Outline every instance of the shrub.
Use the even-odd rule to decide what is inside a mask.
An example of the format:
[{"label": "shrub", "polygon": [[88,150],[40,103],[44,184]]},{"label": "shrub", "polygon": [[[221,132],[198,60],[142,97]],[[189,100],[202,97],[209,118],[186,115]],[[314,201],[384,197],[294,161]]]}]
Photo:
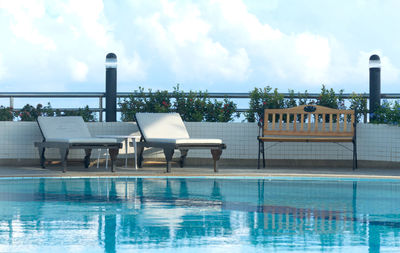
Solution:
[{"label": "shrub", "polygon": [[339,109],[345,109],[345,106],[343,96],[343,90],[340,90],[338,95],[337,96],[332,87],[329,91],[325,86],[326,85],[322,85],[320,96],[317,99],[316,104],[318,105],[325,106],[330,108]]},{"label": "shrub", "polygon": [[248,122],[253,122],[261,120],[263,118],[264,110],[268,108],[269,109],[274,109],[285,108],[285,100],[283,95],[278,93],[277,89],[274,89],[273,93],[270,93],[272,89],[270,86],[268,86],[262,89],[260,88],[255,88],[250,94],[249,110],[244,114]]},{"label": "shrub", "polygon": [[50,103],[48,103],[48,105],[44,107],[43,106],[42,104],[39,104],[35,107],[29,104],[27,104],[19,111],[17,111],[15,116],[21,120],[22,121],[35,121],[38,117],[39,116],[43,115],[44,116],[54,116],[54,113],[51,108]]},{"label": "shrub", "polygon": [[0,121],[12,121],[14,116],[11,108],[7,107],[0,106]]},{"label": "shrub", "polygon": [[195,122],[199,122],[204,120],[204,116],[207,110],[207,96],[208,98],[207,92],[197,92],[191,91],[187,94],[179,89],[179,84],[174,89],[172,97],[174,98],[173,106],[175,111],[180,114],[180,115],[184,121]]},{"label": "shrub", "polygon": [[167,91],[159,91],[153,92],[149,89],[147,96],[144,92],[144,89],[140,87],[139,91],[135,91],[129,97],[124,99],[118,103],[121,109],[122,121],[134,121],[134,116],[136,112],[178,112],[184,121],[202,121],[225,122],[233,120],[235,116],[236,104],[228,99],[224,99],[223,102],[216,100],[211,100],[208,96],[207,92],[197,92],[191,91],[188,93],[181,91],[178,84],[170,95]]},{"label": "shrub", "polygon": [[229,100],[230,99],[225,98],[223,101],[217,101],[216,99],[213,101],[209,99],[206,106],[205,116],[204,114],[205,121],[212,122],[227,122],[232,121],[234,117],[239,117],[239,113],[235,113],[236,109],[236,104]]},{"label": "shrub", "polygon": [[370,121],[371,123],[380,124],[388,124],[399,125],[400,123],[400,105],[399,101],[395,101],[394,103],[391,103],[386,100],[383,100],[383,103],[377,109],[374,114],[370,113]]},{"label": "shrub", "polygon": [[39,104],[35,107],[27,103],[21,110],[16,112],[14,116],[18,118],[22,121],[34,121],[40,116],[52,117],[57,116],[81,116],[86,121],[96,121],[96,118],[94,112],[91,112],[88,105],[84,108],[79,108],[78,111],[71,111],[65,110],[67,111],[54,110],[51,106],[49,102],[46,107],[41,104]]},{"label": "shrub", "polygon": [[144,88],[140,87],[139,86],[139,90],[135,90],[129,97],[125,98],[121,101],[117,102],[121,109],[121,121],[134,121],[134,117],[135,113],[140,112],[169,112],[171,106],[170,97],[167,91],[156,91],[154,94],[150,88],[147,97],[144,92]]},{"label": "shrub", "polygon": [[93,122],[97,121],[96,117],[94,113],[95,112],[90,111],[89,106],[87,106],[83,108],[79,108],[78,111],[74,111],[66,110],[65,111],[55,110],[55,116],[81,116],[85,122]]},{"label": "shrub", "polygon": [[356,110],[356,121],[359,122],[360,122],[362,117],[364,117],[364,122],[366,122],[367,112],[368,114],[367,102],[367,98],[364,96],[360,94],[357,94],[353,93],[350,99],[350,106],[349,108],[353,110]]}]

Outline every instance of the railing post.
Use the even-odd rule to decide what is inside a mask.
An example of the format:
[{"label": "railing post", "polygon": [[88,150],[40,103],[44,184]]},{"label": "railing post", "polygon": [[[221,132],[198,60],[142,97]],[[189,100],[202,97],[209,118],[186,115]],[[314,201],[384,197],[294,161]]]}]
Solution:
[{"label": "railing post", "polygon": [[9,100],[10,98],[10,106],[9,106],[11,110],[14,108],[14,97],[10,97]]},{"label": "railing post", "polygon": [[100,108],[99,117],[99,122],[102,122],[103,120],[103,97],[101,97],[103,96],[99,97],[99,110]]},{"label": "railing post", "polygon": [[369,83],[370,87],[369,98],[369,104],[370,120],[374,119],[375,117],[374,113],[375,113],[377,108],[380,106],[381,94],[381,64],[379,56],[374,54],[369,59]]},{"label": "railing post", "polygon": [[106,95],[105,93],[106,101],[106,122],[115,122],[116,120],[116,102],[117,80],[117,56],[113,53],[109,53],[106,57]]}]

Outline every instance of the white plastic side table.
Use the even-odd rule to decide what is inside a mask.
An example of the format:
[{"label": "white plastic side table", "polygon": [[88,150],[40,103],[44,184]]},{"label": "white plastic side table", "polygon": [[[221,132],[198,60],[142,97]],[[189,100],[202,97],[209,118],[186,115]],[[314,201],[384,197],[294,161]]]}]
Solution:
[{"label": "white plastic side table", "polygon": [[[141,136],[139,135],[99,135],[95,137],[104,138],[111,138],[120,139],[124,140],[125,144],[125,150],[126,154],[125,163],[125,167],[127,167],[128,155],[128,144],[130,139],[133,142],[134,146],[134,156],[135,168],[137,171],[137,139],[139,140]],[[106,157],[106,170],[108,167],[108,150],[107,148]],[[99,166],[100,152],[98,152],[98,154],[97,169]]]}]

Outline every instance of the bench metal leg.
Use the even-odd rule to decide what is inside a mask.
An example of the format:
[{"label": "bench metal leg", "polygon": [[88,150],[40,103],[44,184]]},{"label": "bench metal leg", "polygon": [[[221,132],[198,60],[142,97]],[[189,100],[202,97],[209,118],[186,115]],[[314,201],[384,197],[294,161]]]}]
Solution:
[{"label": "bench metal leg", "polygon": [[356,140],[353,140],[353,170],[357,169],[358,168],[357,155],[357,147]]},{"label": "bench metal leg", "polygon": [[109,153],[111,161],[111,172],[115,172],[115,166],[117,158],[119,151],[119,149],[111,148],[109,149]]},{"label": "bench metal leg", "polygon": [[67,169],[67,159],[69,151],[69,149],[67,148],[59,148],[60,155],[61,157],[61,161],[63,168],[63,173],[65,173]]},{"label": "bench metal leg", "polygon": [[212,157],[213,155],[214,165],[214,172],[218,172],[217,165],[217,161],[219,160],[222,153],[222,149],[220,148],[218,149],[211,149]]},{"label": "bench metal leg", "polygon": [[181,168],[185,167],[184,166],[184,163],[187,155],[188,153],[188,149],[180,149],[180,152],[181,154],[179,163]]},{"label": "bench metal leg", "polygon": [[87,168],[88,168],[90,164],[90,158],[92,149],[85,149],[84,165],[86,169]]},{"label": "bench metal leg", "polygon": [[265,144],[266,143],[262,142],[262,147],[261,145],[262,151],[263,164],[263,168],[265,168]]},{"label": "bench metal leg", "polygon": [[170,173],[171,171],[171,162],[174,152],[174,148],[170,148],[168,147],[163,149],[167,164],[166,167],[166,173]]}]

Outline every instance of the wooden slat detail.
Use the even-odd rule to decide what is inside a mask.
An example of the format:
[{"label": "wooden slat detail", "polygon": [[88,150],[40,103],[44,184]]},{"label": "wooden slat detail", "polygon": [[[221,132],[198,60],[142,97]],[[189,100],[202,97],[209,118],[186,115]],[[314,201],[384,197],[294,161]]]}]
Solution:
[{"label": "wooden slat detail", "polygon": [[308,129],[307,129],[310,133],[311,129],[311,113],[306,114],[309,116],[307,116],[308,120]]},{"label": "wooden slat detail", "polygon": [[333,132],[333,114],[329,114],[329,131],[332,132]]},{"label": "wooden slat detail", "polygon": [[264,131],[267,130],[268,130],[268,118],[269,114],[267,110],[265,110],[264,117]]},{"label": "wooden slat detail", "polygon": [[293,127],[293,131],[296,132],[297,130],[297,113],[293,114],[294,118]]},{"label": "wooden slat detail", "polygon": [[301,116],[301,123],[300,121],[301,124],[300,131],[304,131],[304,113],[302,113]]},{"label": "wooden slat detail", "polygon": [[342,115],[338,113],[336,116],[337,117],[336,121],[337,119],[336,126],[336,132],[340,132],[340,115]]},{"label": "wooden slat detail", "polygon": [[353,114],[351,118],[351,131],[354,135],[354,129],[355,115]]},{"label": "wooden slat detail", "polygon": [[315,122],[313,123],[315,123],[314,128],[314,132],[317,132],[318,130],[318,117],[319,115],[318,114],[314,114],[314,118]]},{"label": "wooden slat detail", "polygon": [[282,126],[283,116],[282,118],[283,114],[281,112],[279,115],[279,130],[282,130]]},{"label": "wooden slat detail", "polygon": [[272,130],[275,130],[275,125],[276,113],[273,113],[272,116]]},{"label": "wooden slat detail", "polygon": [[323,114],[322,121],[322,131],[324,131],[325,133],[326,129],[326,114]]},{"label": "wooden slat detail", "polygon": [[[312,113],[327,114],[334,113],[332,114],[340,113],[342,114],[347,113],[350,111],[348,110],[339,110],[322,106],[316,105],[312,105],[312,106],[316,108],[316,110]],[[300,106],[291,108],[283,109],[266,109],[270,113],[280,113],[284,110],[285,112],[301,114],[299,113],[305,113],[304,108],[305,107],[310,105],[302,105]]]},{"label": "wooden slat detail", "polygon": [[347,132],[347,125],[348,115],[350,115],[346,113],[345,115],[344,113],[344,124],[343,131]]},{"label": "wooden slat detail", "polygon": [[287,118],[286,121],[286,128],[289,132],[290,128],[289,126],[290,124],[290,114],[288,113],[286,113]]}]

